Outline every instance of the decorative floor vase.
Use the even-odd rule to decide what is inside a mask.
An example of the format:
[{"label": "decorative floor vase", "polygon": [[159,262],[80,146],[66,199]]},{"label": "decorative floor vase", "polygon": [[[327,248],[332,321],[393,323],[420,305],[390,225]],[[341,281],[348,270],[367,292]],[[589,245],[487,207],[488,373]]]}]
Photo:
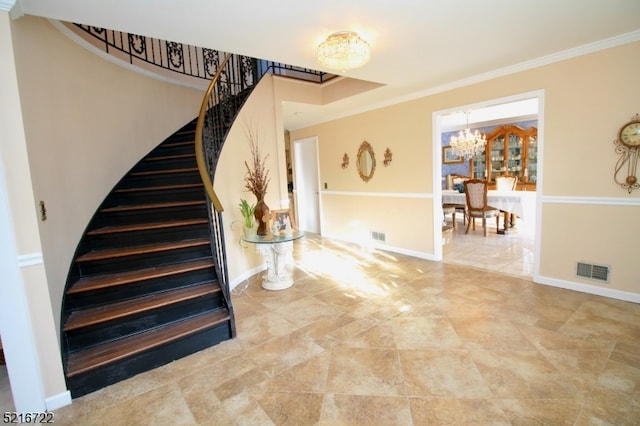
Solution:
[{"label": "decorative floor vase", "polygon": [[257,230],[257,235],[266,235],[270,232],[268,228],[270,216],[270,210],[267,204],[262,199],[257,202],[255,209],[254,215],[258,225]]}]

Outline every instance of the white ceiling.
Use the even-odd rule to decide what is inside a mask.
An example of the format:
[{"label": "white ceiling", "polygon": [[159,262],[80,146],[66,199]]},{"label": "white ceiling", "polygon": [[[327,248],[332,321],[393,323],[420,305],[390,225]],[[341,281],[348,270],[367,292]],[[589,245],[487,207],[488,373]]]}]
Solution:
[{"label": "white ceiling", "polygon": [[640,0],[634,0],[368,0],[260,0],[128,0],[124,2],[109,2],[102,0],[18,0],[11,15],[27,14],[92,25],[241,54],[313,69],[321,69],[316,61],[316,46],[327,34],[344,30],[356,30],[371,44],[372,56],[370,64],[347,73],[348,77],[384,84],[379,88],[322,106],[288,103],[284,105],[285,127],[295,129],[377,107],[446,90],[476,81],[627,42],[640,40]]}]

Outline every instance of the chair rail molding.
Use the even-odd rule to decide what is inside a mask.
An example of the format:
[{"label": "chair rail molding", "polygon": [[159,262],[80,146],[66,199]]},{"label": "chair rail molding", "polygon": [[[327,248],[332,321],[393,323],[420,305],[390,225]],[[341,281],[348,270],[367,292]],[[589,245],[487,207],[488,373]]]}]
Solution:
[{"label": "chair rail molding", "polygon": [[587,197],[565,196],[557,196],[543,195],[541,198],[542,203],[559,204],[570,204],[593,205],[627,206],[640,206],[640,198],[607,197]]},{"label": "chair rail molding", "polygon": [[42,253],[38,252],[31,253],[18,256],[18,266],[21,268],[42,264],[43,264],[43,257]]},{"label": "chair rail molding", "polygon": [[429,199],[434,198],[434,194],[430,193],[424,193],[420,192],[416,193],[386,192],[377,192],[355,191],[344,191],[328,190],[324,190],[320,192],[323,195],[357,196],[372,197],[401,198],[418,198]]}]

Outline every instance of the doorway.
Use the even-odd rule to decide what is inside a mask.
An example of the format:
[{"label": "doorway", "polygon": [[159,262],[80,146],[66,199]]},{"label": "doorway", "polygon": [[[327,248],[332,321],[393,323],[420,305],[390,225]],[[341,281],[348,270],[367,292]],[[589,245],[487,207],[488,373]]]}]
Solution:
[{"label": "doorway", "polygon": [[293,190],[298,218],[298,225],[301,231],[307,232],[321,234],[321,226],[320,213],[321,209],[319,171],[318,160],[318,141],[316,137],[293,141],[294,167],[294,186]]},{"label": "doorway", "polygon": [[[442,238],[435,238],[434,252],[437,259],[449,263],[462,264],[514,275],[533,277],[538,270],[540,231],[540,202],[542,187],[542,169],[543,111],[544,91],[535,91],[514,96],[461,106],[433,113],[434,183],[434,235],[438,235]],[[457,227],[454,231],[447,231],[445,236],[442,231],[443,217],[440,200],[446,177],[443,171],[442,146],[447,145],[442,142],[443,133],[458,131],[465,127],[476,129],[528,121],[537,120],[538,135],[537,140],[537,170],[536,193],[526,193],[531,212],[520,221],[522,231],[510,236],[490,234],[488,238],[482,237],[482,232],[471,231],[467,236],[459,213]],[[449,215],[447,225],[453,219]]]}]

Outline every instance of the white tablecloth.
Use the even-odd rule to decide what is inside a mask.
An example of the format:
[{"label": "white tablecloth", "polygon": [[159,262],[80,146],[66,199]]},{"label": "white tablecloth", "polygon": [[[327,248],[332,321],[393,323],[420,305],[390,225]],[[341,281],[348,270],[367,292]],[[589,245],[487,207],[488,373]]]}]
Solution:
[{"label": "white tablecloth", "polygon": [[[525,205],[531,196],[535,201],[535,192],[517,191],[504,191],[489,190],[487,194],[487,202],[489,206],[514,214],[521,218],[525,217]],[[457,204],[466,205],[466,201],[465,194],[452,190],[442,190],[442,204]]]}]

